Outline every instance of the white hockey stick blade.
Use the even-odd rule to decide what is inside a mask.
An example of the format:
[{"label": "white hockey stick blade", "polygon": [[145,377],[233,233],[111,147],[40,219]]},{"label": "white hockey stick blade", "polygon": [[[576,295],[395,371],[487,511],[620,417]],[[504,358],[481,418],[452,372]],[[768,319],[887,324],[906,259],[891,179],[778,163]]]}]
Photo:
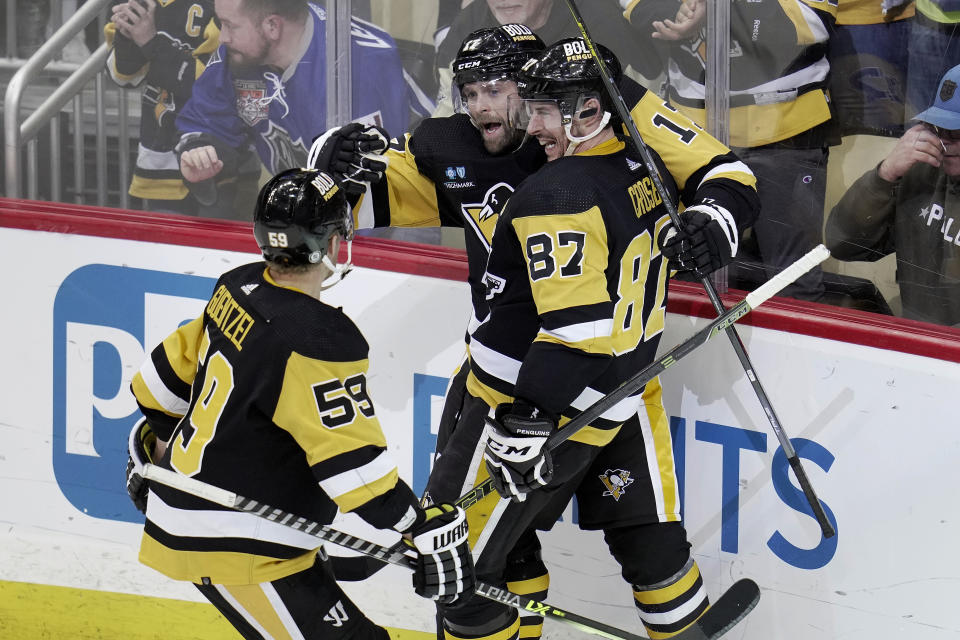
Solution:
[{"label": "white hockey stick blade", "polygon": [[148,480],[154,480],[161,484],[175,488],[187,493],[229,508],[236,508],[237,495],[234,493],[157,466],[150,463],[144,465],[143,477]]},{"label": "white hockey stick blade", "polygon": [[820,244],[762,285],[746,296],[745,300],[751,308],[755,308],[775,295],[788,285],[792,283],[815,266],[821,263],[830,256],[830,252],[824,245]]}]

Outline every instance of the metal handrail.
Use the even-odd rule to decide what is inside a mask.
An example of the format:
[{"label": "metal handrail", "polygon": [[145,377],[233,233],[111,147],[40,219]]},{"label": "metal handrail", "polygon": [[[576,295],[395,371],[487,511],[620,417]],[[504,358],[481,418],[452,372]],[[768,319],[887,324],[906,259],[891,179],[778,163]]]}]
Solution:
[{"label": "metal handrail", "polygon": [[15,198],[21,197],[21,176],[20,153],[24,145],[36,136],[41,127],[58,116],[60,110],[79,90],[85,83],[101,72],[108,53],[106,45],[99,47],[95,53],[78,68],[76,72],[30,115],[23,124],[19,124],[20,106],[26,87],[45,70],[49,62],[113,0],[87,0],[40,48],[12,77],[7,87],[4,103],[4,130],[5,196]]}]

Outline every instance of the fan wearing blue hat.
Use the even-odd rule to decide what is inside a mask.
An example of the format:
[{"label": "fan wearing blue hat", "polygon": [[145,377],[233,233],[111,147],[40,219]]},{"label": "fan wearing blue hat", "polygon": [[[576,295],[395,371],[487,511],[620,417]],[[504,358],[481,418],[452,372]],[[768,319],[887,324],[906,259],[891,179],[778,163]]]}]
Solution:
[{"label": "fan wearing blue hat", "polygon": [[830,213],[825,229],[826,243],[835,258],[842,260],[874,261],[891,253],[897,254],[897,277],[904,317],[945,325],[960,325],[960,69],[959,65],[948,70],[941,80],[933,104],[913,118],[918,123],[905,132],[891,152],[875,167],[859,178],[848,190]]}]

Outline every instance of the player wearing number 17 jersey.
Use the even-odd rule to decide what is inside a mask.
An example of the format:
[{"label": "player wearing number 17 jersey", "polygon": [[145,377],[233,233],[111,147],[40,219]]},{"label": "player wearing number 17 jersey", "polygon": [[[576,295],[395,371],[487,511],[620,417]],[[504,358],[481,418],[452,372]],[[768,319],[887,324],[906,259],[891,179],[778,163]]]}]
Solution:
[{"label": "player wearing number 17 jersey", "polygon": [[277,638],[387,640],[387,631],[368,620],[339,588],[315,537],[248,513],[236,512],[162,484],[145,482],[140,471],[146,461],[326,525],[338,510],[357,514],[373,526],[402,533],[419,560],[413,584],[420,595],[447,602],[472,589],[473,577],[463,511],[444,504],[423,510],[391,460],[367,385],[368,344],[354,323],[339,309],[321,302],[321,292],[341,279],[345,265],[334,265],[340,246],[352,239],[352,219],[343,190],[329,175],[318,171],[294,169],[275,176],[263,187],[254,213],[254,234],[266,260],[232,269],[219,278],[202,316],[176,330],[158,346],[133,380],[132,389],[146,419],[131,432],[127,489],[138,508],[147,507],[139,560],[171,578],[192,582],[246,638]]},{"label": "player wearing number 17 jersey", "polygon": [[[596,63],[581,39],[556,42],[525,65],[518,76],[519,103],[510,112],[522,116],[524,131],[542,146],[549,162],[519,185],[497,222],[486,271],[489,312],[470,337],[471,369],[462,413],[427,483],[432,498],[443,500],[492,478],[500,496],[486,496],[468,510],[477,576],[496,585],[504,578],[505,554],[529,527],[549,525],[574,493],[578,499],[580,528],[603,531],[606,544],[631,586],[639,614],[651,639],[671,637],[693,623],[710,606],[699,570],[691,555],[675,498],[675,480],[667,421],[658,380],[618,403],[553,450],[544,449],[548,436],[653,360],[664,325],[670,248],[680,265],[690,264],[703,271],[731,259],[741,227],[753,221],[717,208],[689,208],[688,224],[674,236],[662,197],[675,197],[678,187],[659,154],[651,154],[669,194],[659,194],[641,157],[616,134],[619,126]],[[447,640],[492,640],[518,637],[521,625],[514,612],[502,605],[472,597],[441,607]],[[620,65],[612,53],[597,45],[614,74]]]}]

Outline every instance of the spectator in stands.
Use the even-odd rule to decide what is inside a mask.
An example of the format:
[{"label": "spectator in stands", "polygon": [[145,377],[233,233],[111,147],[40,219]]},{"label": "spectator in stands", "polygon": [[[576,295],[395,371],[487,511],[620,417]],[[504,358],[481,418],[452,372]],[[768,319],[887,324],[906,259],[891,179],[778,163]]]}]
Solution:
[{"label": "spectator in stands", "polygon": [[[548,44],[566,37],[577,37],[581,34],[564,0],[473,0],[456,16],[438,47],[437,60],[440,91],[436,116],[444,116],[453,114],[452,104],[449,97],[453,79],[452,62],[465,37],[472,32],[483,27],[495,27],[501,24],[518,23],[528,26]],[[585,17],[592,37],[597,41],[609,45],[624,66],[629,65],[646,79],[657,76],[662,63],[657,59],[648,33],[640,37],[631,31],[616,0],[591,0]]]},{"label": "spectator in stands", "polygon": [[916,6],[912,0],[895,7],[885,8],[876,0],[840,0],[836,28],[829,41],[830,81],[830,95],[835,108],[841,136],[863,134],[899,138],[904,133],[904,116],[905,92],[907,84],[908,42]]},{"label": "spectator in stands", "polygon": [[145,210],[191,214],[211,215],[211,211],[199,211],[197,201],[188,191],[182,179],[174,149],[179,137],[175,123],[177,112],[190,97],[195,79],[202,71],[209,56],[217,47],[218,30],[214,22],[213,0],[172,0],[161,5],[154,0],[131,0],[118,3],[112,8],[112,18],[104,30],[107,43],[112,49],[107,62],[108,71],[117,85],[129,87],[142,86],[139,142],[137,160],[129,190],[130,195],[143,199]]},{"label": "spectator in stands", "polygon": [[944,75],[932,105],[914,118],[920,122],[907,130],[887,157],[853,184],[830,213],[826,227],[826,243],[835,257],[841,260],[874,260],[895,252],[897,257],[897,274],[904,317],[960,327],[960,68],[959,64]]},{"label": "spectator in stands", "polygon": [[[916,14],[912,24],[908,47],[909,55],[907,85],[907,103],[906,116],[908,120],[934,100],[939,80],[946,71],[960,63],[960,3],[956,0],[916,0]],[[885,4],[894,0],[883,0]]]},{"label": "spectator in stands", "polygon": [[[211,178],[245,172],[251,145],[269,174],[305,165],[311,141],[326,130],[326,60],[325,11],[305,0],[216,0],[216,11],[220,24],[220,47],[211,57],[206,70],[194,85],[192,96],[176,120],[181,137],[177,147],[182,175],[202,202],[216,201],[218,195]],[[390,35],[370,23],[352,19],[352,99],[354,120],[385,127],[400,136],[407,128],[410,108],[408,93],[396,47]]]},{"label": "spectator in stands", "polygon": [[[825,197],[828,145],[840,143],[826,91],[829,72],[827,45],[836,15],[836,4],[814,0],[760,0],[731,3],[730,55],[730,147],[755,175],[762,208],[752,232],[768,277],[794,262],[821,241]],[[677,10],[677,0],[621,0],[631,23],[639,33],[653,33],[653,37],[668,44],[667,95],[670,104],[702,126],[705,122],[705,0],[686,0]],[[817,266],[783,293],[803,300],[820,300],[824,295],[823,273]],[[741,243],[741,255],[749,254],[749,243]]]}]

